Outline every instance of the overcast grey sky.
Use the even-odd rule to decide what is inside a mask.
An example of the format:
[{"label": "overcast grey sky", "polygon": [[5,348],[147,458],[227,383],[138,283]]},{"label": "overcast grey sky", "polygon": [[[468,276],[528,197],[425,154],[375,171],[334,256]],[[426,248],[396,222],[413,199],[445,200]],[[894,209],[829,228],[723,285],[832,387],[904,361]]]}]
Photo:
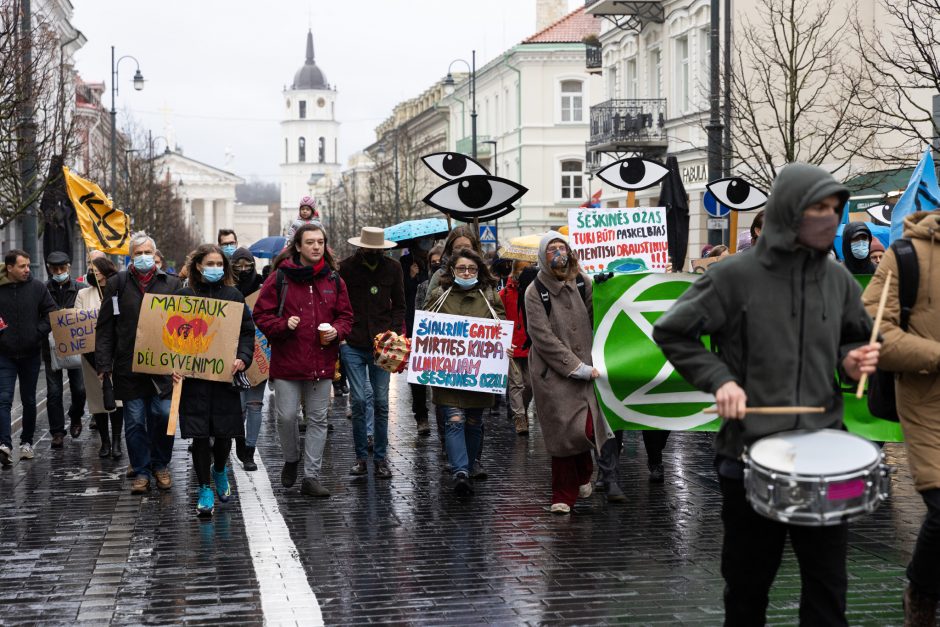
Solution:
[{"label": "overcast grey sky", "polygon": [[[340,146],[342,160],[374,141],[374,128],[389,115],[396,102],[417,95],[444,76],[452,59],[470,59],[471,49],[478,50],[478,67],[534,32],[536,0],[331,0],[269,0],[260,3],[241,0],[163,0],[154,3],[135,0],[74,0],[74,24],[89,40],[77,55],[77,68],[86,82],[106,82],[105,107],[110,108],[110,46],[114,45],[118,56],[134,55],[147,82],[144,91],[136,92],[130,83],[135,67],[131,59],[120,63],[118,117],[128,114],[155,136],[165,136],[165,122],[171,123],[177,144],[191,157],[223,168],[227,149],[235,155],[229,169],[250,180],[277,181],[280,139],[279,122],[283,111],[282,92],[304,60],[307,25],[313,28],[317,63],[338,91],[337,116],[342,123]],[[581,0],[569,0],[570,9],[577,8]],[[165,145],[156,141],[157,151]]]}]

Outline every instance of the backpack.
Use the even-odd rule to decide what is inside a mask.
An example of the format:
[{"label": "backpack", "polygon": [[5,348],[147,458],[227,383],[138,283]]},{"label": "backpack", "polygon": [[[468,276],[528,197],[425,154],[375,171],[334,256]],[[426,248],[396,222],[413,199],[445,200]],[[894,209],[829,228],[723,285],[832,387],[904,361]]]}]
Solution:
[{"label": "backpack", "polygon": [[[541,299],[546,315],[549,316],[552,308],[549,291],[545,285],[536,277],[532,282]],[[582,300],[586,302],[586,285],[583,275],[579,273],[575,281]],[[521,308],[522,314],[523,326],[526,332],[526,341],[522,348],[525,349],[531,347],[531,339],[528,332],[527,322],[527,318],[524,307]],[[594,321],[590,321],[592,325]]]},{"label": "backpack", "polygon": [[[276,272],[275,288],[278,299],[277,317],[281,317],[286,301],[288,291],[283,288],[286,283],[286,275],[280,268]],[[340,293],[340,277],[336,271],[331,271],[330,276],[334,282],[337,295]]]},{"label": "backpack", "polygon": [[[911,311],[916,301],[919,282],[919,268],[916,252],[910,239],[897,239],[891,245],[897,259],[898,271],[898,290],[900,309],[899,327],[904,331],[908,330]],[[895,385],[895,373],[878,368],[875,374],[870,377],[868,392],[868,407],[871,414],[876,417],[895,422],[899,421],[896,404]]]}]

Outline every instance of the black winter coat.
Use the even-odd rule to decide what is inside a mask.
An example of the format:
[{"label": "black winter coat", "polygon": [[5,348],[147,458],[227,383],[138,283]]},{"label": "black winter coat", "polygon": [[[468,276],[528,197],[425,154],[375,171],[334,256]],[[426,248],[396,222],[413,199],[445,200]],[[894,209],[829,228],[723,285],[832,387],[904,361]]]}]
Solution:
[{"label": "black winter coat", "polygon": [[40,348],[51,329],[48,313],[57,309],[54,301],[44,283],[31,278],[25,282],[13,282],[6,275],[5,266],[0,263],[0,318],[7,327],[0,331],[0,355],[13,359],[17,359],[34,356],[40,353]]},{"label": "black winter coat", "polygon": [[402,269],[400,263],[386,256],[381,256],[377,268],[373,271],[364,265],[362,258],[358,253],[340,262],[339,274],[345,282],[354,315],[353,328],[346,340],[349,345],[356,348],[372,349],[375,336],[390,330],[400,334],[405,332],[405,316],[406,310]]},{"label": "black winter coat", "polygon": [[[182,438],[211,437],[244,437],[244,424],[241,402],[240,390],[229,383],[186,378],[182,388],[179,413]],[[244,298],[237,288],[220,284],[191,284],[175,293],[181,296],[196,296],[244,303]],[[243,313],[236,356],[244,362],[247,369],[251,365],[255,340],[255,328],[249,309],[243,305]]]},{"label": "black winter coat", "polygon": [[[156,393],[167,399],[172,391],[172,381],[170,376],[132,373],[132,367],[138,322],[143,295],[133,272],[125,270],[110,277],[105,287],[96,327],[96,341],[95,360],[98,373],[111,373],[116,400],[130,400],[149,397]],[[149,294],[172,295],[180,288],[179,278],[158,270],[145,292]],[[116,295],[119,309],[116,313],[113,306]]]}]

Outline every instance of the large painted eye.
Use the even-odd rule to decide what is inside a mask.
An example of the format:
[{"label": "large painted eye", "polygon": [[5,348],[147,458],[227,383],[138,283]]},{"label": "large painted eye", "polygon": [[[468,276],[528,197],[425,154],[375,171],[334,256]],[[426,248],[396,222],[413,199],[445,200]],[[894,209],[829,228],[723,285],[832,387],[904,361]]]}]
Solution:
[{"label": "large painted eye", "polygon": [[891,221],[893,206],[886,204],[881,204],[868,208],[866,211],[871,217],[874,224],[885,226],[891,226]]},{"label": "large painted eye", "polygon": [[713,194],[720,204],[737,211],[748,211],[762,206],[768,201],[768,195],[764,192],[741,178],[733,177],[713,181],[705,186]]},{"label": "large painted eye", "polygon": [[630,191],[639,191],[653,186],[660,182],[668,173],[668,169],[656,162],[637,157],[633,157],[616,162],[600,170],[597,175],[603,181],[619,189]]},{"label": "large painted eye", "polygon": [[450,215],[456,220],[471,224],[475,218],[479,222],[490,222],[502,218],[517,209],[511,205],[508,206],[499,208],[491,212],[482,215],[470,216],[464,214],[450,213]]},{"label": "large painted eye", "polygon": [[452,152],[442,152],[423,156],[422,159],[428,168],[445,180],[452,180],[466,176],[486,175],[490,174],[481,164],[466,155]]},{"label": "large painted eye", "polygon": [[455,216],[482,217],[510,205],[528,190],[515,182],[509,180],[487,175],[461,177],[434,190],[424,198],[424,202],[446,214],[451,214]]}]

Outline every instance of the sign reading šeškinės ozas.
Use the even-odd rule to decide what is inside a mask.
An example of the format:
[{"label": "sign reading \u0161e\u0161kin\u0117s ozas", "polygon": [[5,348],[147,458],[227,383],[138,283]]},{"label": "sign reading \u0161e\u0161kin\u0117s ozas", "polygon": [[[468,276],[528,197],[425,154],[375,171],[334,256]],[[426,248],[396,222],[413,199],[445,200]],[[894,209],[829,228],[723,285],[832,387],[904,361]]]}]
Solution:
[{"label": "sign reading \u0161e\u0161kin\u0117s ozas", "polygon": [[[594,364],[602,375],[595,381],[599,403],[612,428],[640,430],[650,429],[717,431],[721,420],[702,412],[715,404],[714,396],[696,390],[678,374],[652,339],[652,329],[655,322],[700,275],[670,273],[666,274],[624,274],[594,285],[593,296],[595,332],[592,354]],[[853,388],[844,390],[844,422],[849,431],[875,441],[903,441],[900,424],[873,417],[868,411],[866,398],[856,400]],[[864,286],[870,277],[856,277]],[[702,340],[708,346],[708,337]]]}]

